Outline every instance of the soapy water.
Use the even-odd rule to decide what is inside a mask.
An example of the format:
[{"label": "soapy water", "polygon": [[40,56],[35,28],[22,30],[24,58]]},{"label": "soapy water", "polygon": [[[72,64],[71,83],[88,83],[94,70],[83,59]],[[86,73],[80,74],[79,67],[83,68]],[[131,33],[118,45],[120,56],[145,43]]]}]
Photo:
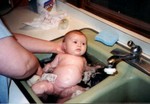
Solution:
[{"label": "soapy water", "polygon": [[[84,72],[82,80],[79,84],[78,82],[78,85],[85,88],[90,88],[94,86],[102,81],[109,76],[104,70],[105,68],[105,64],[97,59],[93,56],[88,54],[86,54],[84,55],[87,61],[88,65],[92,67],[92,66],[96,66],[97,65],[101,66],[101,68],[99,68],[95,71],[92,70]],[[45,98],[44,97],[40,98],[43,103],[56,103],[57,101],[58,98],[59,100],[59,96],[55,95],[49,95]],[[53,61],[53,60],[57,54],[52,54],[52,56],[41,60],[39,61],[42,68],[43,66],[44,68],[45,64],[46,64],[52,61]],[[87,77],[88,75],[88,79]]]}]

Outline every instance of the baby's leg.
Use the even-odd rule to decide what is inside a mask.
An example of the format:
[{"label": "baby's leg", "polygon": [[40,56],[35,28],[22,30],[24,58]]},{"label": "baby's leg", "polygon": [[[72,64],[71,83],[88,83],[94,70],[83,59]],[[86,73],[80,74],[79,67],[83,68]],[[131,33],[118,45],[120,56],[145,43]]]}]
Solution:
[{"label": "baby's leg", "polygon": [[44,95],[45,94],[52,94],[54,91],[53,84],[50,82],[46,80],[42,80],[44,81],[40,81],[36,83],[32,86],[32,89],[36,95],[40,97]]},{"label": "baby's leg", "polygon": [[86,89],[80,86],[76,85],[75,86],[68,88],[63,91],[62,90],[61,96],[63,97],[67,97],[65,96],[71,95],[78,90],[82,91],[86,91]]},{"label": "baby's leg", "polygon": [[77,85],[69,88],[68,88],[61,92],[60,97],[61,97],[58,101],[58,103],[62,103],[72,98],[72,95],[78,91],[82,92],[80,94],[84,92],[85,90],[86,92],[86,89],[81,87]]}]

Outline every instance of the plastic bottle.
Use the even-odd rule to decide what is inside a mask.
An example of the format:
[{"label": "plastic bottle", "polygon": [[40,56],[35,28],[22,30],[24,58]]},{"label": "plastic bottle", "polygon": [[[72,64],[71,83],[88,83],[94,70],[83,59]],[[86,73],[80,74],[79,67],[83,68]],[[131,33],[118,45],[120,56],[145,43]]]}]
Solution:
[{"label": "plastic bottle", "polygon": [[42,14],[46,12],[52,13],[56,12],[56,5],[55,0],[37,0],[37,10],[39,14]]}]

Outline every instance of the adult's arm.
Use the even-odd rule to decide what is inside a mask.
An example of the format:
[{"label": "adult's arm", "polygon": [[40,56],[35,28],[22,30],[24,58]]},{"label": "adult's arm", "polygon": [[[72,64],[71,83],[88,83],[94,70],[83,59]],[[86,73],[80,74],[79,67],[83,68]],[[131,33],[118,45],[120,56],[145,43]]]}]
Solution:
[{"label": "adult's arm", "polygon": [[22,79],[27,77],[31,75],[36,72],[36,70],[40,67],[37,59],[32,53],[28,51],[15,40],[17,39],[13,39],[15,38],[11,36],[9,37],[8,37],[0,39],[0,74],[10,77],[18,79]]},{"label": "adult's arm", "polygon": [[59,43],[48,41],[45,40],[39,39],[25,35],[21,34],[14,33],[14,36],[19,43],[25,48],[31,52],[36,53],[51,53],[49,52],[58,53],[63,52],[61,44],[61,42]]}]

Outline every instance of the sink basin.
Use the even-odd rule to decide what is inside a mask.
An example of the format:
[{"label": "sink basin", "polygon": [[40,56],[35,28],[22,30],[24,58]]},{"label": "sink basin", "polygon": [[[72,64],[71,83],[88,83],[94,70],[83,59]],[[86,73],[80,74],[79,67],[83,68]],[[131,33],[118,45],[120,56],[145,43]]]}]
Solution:
[{"label": "sink basin", "polygon": [[[105,64],[97,59],[97,58],[92,55],[91,55],[87,52],[84,56],[86,59],[88,64],[92,65],[96,65],[97,64],[102,66],[102,68],[99,68],[98,70],[98,74],[94,75],[97,76],[92,79],[92,83],[90,85],[86,84],[82,81],[79,83],[78,84],[78,85],[83,87],[85,88],[89,87],[90,88],[94,86],[98,83],[99,83],[108,77],[110,75],[108,75],[103,71],[103,66],[104,68]],[[58,98],[58,97],[53,95],[49,95],[48,98],[42,99],[44,98],[38,98],[44,103],[56,103]],[[56,54],[52,54],[51,57],[49,54],[50,58],[46,58],[42,59],[43,55],[40,54],[36,56],[40,59],[41,59],[40,64],[41,62],[41,66],[44,66],[45,63],[48,63],[49,60],[50,62],[54,59],[55,55]],[[93,80],[94,78],[94,82]]]},{"label": "sink basin", "polygon": [[[47,99],[40,98],[34,94],[34,93],[31,88],[27,83],[26,81],[21,81],[15,80],[15,81],[19,87],[22,92],[29,101],[31,103],[56,103],[57,99],[57,96],[49,95]],[[86,59],[88,64],[94,65],[98,64],[102,66],[102,67],[105,66],[105,65],[106,64],[101,61],[95,56],[93,55],[95,54],[90,53],[92,52],[88,50],[86,54],[84,55]],[[49,62],[53,60],[52,58],[56,57],[55,56],[55,54],[35,54],[38,58],[40,61],[41,66],[45,65],[44,64]],[[107,79],[108,75],[105,73],[104,72],[102,69],[100,69],[101,77],[97,77],[99,78],[95,83],[94,81],[90,87],[91,87],[93,87],[95,84],[96,82],[96,84],[99,83],[104,80]],[[83,84],[83,82],[82,82],[77,85],[79,85],[86,88],[87,87],[88,87],[90,86]],[[99,55],[101,54],[97,55],[100,57]]]},{"label": "sink basin", "polygon": [[118,86],[115,87],[108,92],[99,97],[98,97],[91,102],[94,103],[103,102],[107,103],[110,102],[114,102],[114,103],[116,102],[123,103],[121,102],[128,103],[126,102],[130,103],[128,102],[137,103],[141,103],[139,102],[143,103],[150,102],[150,80],[149,82],[144,80],[145,79],[136,78],[132,78],[134,79],[130,79],[125,81]]},{"label": "sink basin", "polygon": [[[125,62],[121,62],[117,65],[117,69],[118,73],[114,75],[110,76],[92,88],[84,93],[80,95],[75,98],[68,101],[65,103],[131,103],[129,102],[136,103],[146,103],[150,102],[150,77],[146,74],[141,71],[130,65]],[[111,54],[106,53],[109,52],[113,49],[113,48],[118,47],[121,49],[124,49],[118,45],[114,45],[113,47],[109,47],[105,46],[100,43],[95,42],[91,40],[89,45],[89,49],[88,50],[93,53],[97,56],[97,58],[106,63],[107,63],[106,61]],[[90,39],[92,39],[91,37]],[[99,46],[100,44],[100,48]]]},{"label": "sink basin", "polygon": [[130,66],[124,62],[122,62],[122,63],[118,65],[117,70],[118,70],[118,74],[113,76],[111,76],[104,80],[100,83],[95,86],[88,91],[77,97],[66,102],[67,103],[80,103],[78,102],[85,103],[146,103],[150,102],[150,77],[142,72],[131,66]]},{"label": "sink basin", "polygon": [[[94,86],[87,91],[76,97],[72,99],[65,102],[66,103],[111,103],[109,102],[116,103],[123,103],[123,102],[127,103],[131,102],[136,103],[145,103],[150,102],[150,77],[146,74],[145,74],[141,71],[130,65],[125,62],[120,62],[117,66],[117,74],[110,76],[106,78],[99,83]],[[85,33],[88,39],[88,46],[87,53],[90,55],[94,56],[96,58],[91,58],[89,57],[90,60],[95,63],[100,62],[107,64],[107,60],[111,55],[112,57],[111,51],[116,48],[119,48],[124,50],[124,48],[117,44],[116,44],[112,47],[108,47],[108,46],[101,44],[103,43],[97,42],[94,39],[94,38],[97,33],[97,32],[90,29],[82,29],[82,32]],[[17,84],[19,87],[27,97],[30,97],[29,100],[30,103],[54,103],[52,102],[44,102],[36,96],[26,82],[27,81],[15,81],[16,83],[19,82],[22,84]],[[38,55],[37,55],[39,59],[44,59],[42,58],[50,57],[50,54],[40,54]],[[52,99],[52,97],[48,98],[51,99]]]}]

